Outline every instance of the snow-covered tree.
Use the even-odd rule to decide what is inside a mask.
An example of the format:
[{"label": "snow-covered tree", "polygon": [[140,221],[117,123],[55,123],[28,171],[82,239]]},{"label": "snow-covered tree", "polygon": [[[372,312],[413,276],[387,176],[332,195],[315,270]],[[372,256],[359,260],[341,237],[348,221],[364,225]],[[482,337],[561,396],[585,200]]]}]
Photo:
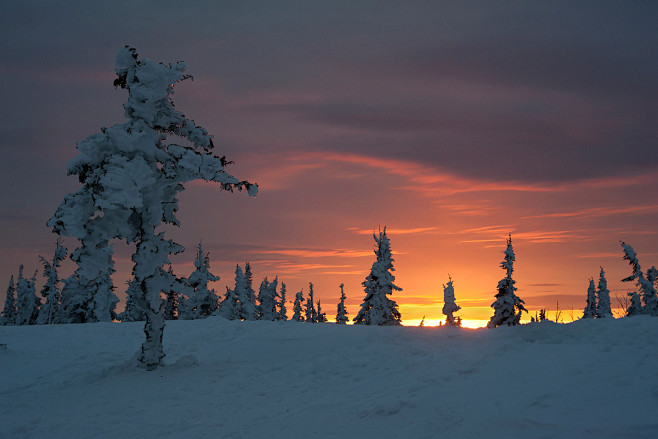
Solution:
[{"label": "snow-covered tree", "polygon": [[253,321],[258,319],[258,312],[255,301],[255,292],[252,287],[252,277],[251,268],[249,263],[246,263],[244,273],[240,285],[237,284],[237,274],[236,277],[236,286],[235,293],[237,296],[238,302],[239,318],[243,320]]},{"label": "snow-covered tree", "polygon": [[0,325],[14,325],[16,321],[17,309],[17,304],[15,295],[15,291],[14,278],[12,274],[10,280],[6,294],[5,302],[3,310],[0,316]]},{"label": "snow-covered tree", "polygon": [[636,292],[627,293],[630,298],[630,304],[626,311],[626,316],[633,316],[642,314],[642,305],[640,295]]},{"label": "snow-covered tree", "polygon": [[323,323],[328,321],[326,315],[326,313],[322,312],[321,306],[321,302],[319,299],[317,302],[317,313],[316,322],[319,323]]},{"label": "snow-covered tree", "polygon": [[230,320],[237,320],[241,318],[238,293],[240,290],[244,292],[240,293],[245,297],[246,293],[244,291],[244,275],[239,265],[236,265],[235,276],[235,285],[234,289],[226,288],[226,294],[215,314]]},{"label": "snow-covered tree", "polygon": [[337,306],[336,323],[339,324],[346,324],[348,320],[348,313],[345,304],[346,296],[344,292],[344,285],[342,282],[339,287],[341,291],[340,300]]},{"label": "snow-covered tree", "polygon": [[280,320],[284,321],[288,320],[286,304],[286,286],[284,282],[282,282],[280,291],[279,295],[280,299],[277,305],[278,310],[277,313],[276,320]]},{"label": "snow-covered tree", "polygon": [[126,302],[124,311],[118,314],[118,319],[124,322],[146,321],[147,304],[144,301],[142,292],[138,281],[134,278],[131,280],[126,282],[127,286],[126,293]]},{"label": "snow-covered tree", "polygon": [[488,328],[492,328],[504,325],[510,326],[519,324],[521,317],[523,311],[528,312],[524,305],[524,301],[515,294],[516,289],[515,282],[512,278],[513,270],[513,265],[515,261],[515,256],[510,235],[507,241],[507,247],[504,253],[504,259],[501,263],[500,267],[506,270],[506,277],[499,281],[497,288],[499,292],[495,295],[496,299],[491,306],[494,310],[494,314],[491,318],[487,326]]},{"label": "snow-covered tree", "polygon": [[453,282],[449,275],[449,281],[447,285],[443,285],[444,291],[444,305],[442,311],[445,316],[446,314],[446,326],[457,326],[453,313],[458,311],[462,308],[456,304],[454,291]]},{"label": "snow-covered tree", "polygon": [[27,278],[23,277],[23,265],[20,265],[19,270],[19,275],[16,287],[16,300],[17,310],[15,322],[16,325],[32,325],[36,323],[38,316],[41,303],[35,292],[36,271],[32,278]]},{"label": "snow-covered tree", "polygon": [[66,257],[68,251],[66,247],[62,246],[58,239],[56,246],[52,262],[48,261],[42,256],[39,256],[44,268],[43,274],[46,279],[46,282],[40,292],[41,296],[45,299],[45,303],[41,307],[37,321],[37,324],[52,324],[55,314],[59,308],[61,301],[61,291],[58,285],[60,282],[57,271],[61,261]]},{"label": "snow-covered tree", "polygon": [[293,313],[292,320],[298,322],[304,322],[304,316],[302,315],[303,311],[303,306],[301,305],[305,302],[303,296],[303,290],[296,293],[294,302],[293,307]]},{"label": "snow-covered tree", "polygon": [[202,244],[199,242],[196,258],[194,263],[195,267],[195,271],[187,278],[188,291],[190,295],[190,301],[186,304],[188,311],[192,313],[192,318],[204,318],[210,316],[217,310],[219,299],[214,290],[208,288],[208,283],[220,280],[220,277],[215,275],[210,272],[210,265],[209,254],[203,252]]},{"label": "snow-covered tree", "polygon": [[[127,46],[117,54],[116,78],[114,85],[127,90],[129,95],[124,107],[128,122],[101,129],[101,133],[93,135],[76,144],[80,154],[68,164],[68,173],[78,175],[83,188],[66,196],[49,223],[55,232],[83,239],[89,226],[93,226],[95,235],[100,240],[122,239],[135,244],[136,250],[132,257],[134,263],[133,274],[147,306],[145,332],[146,338],[138,356],[139,365],[149,371],[160,365],[163,357],[162,338],[165,325],[164,306],[160,293],[169,291],[174,280],[163,267],[170,264],[169,255],[183,251],[181,246],[165,238],[164,231],[156,232],[156,228],[164,223],[178,226],[179,222],[175,215],[178,208],[177,194],[184,189],[183,183],[198,179],[217,182],[222,190],[247,189],[251,195],[256,195],[257,186],[237,179],[225,172],[226,159],[212,155],[213,143],[210,134],[174,108],[171,96],[175,84],[190,77],[184,73],[186,66],[182,62],[167,65],[146,60],[139,60],[135,49]],[[170,134],[187,139],[192,146],[184,146],[165,141]]]},{"label": "snow-covered tree", "polygon": [[315,307],[314,296],[314,288],[312,283],[309,283],[309,295],[306,302],[305,313],[305,321],[311,323],[316,323],[318,315]]},{"label": "snow-covered tree", "polygon": [[355,324],[374,325],[401,325],[401,316],[396,302],[387,297],[394,291],[402,291],[402,289],[394,284],[395,277],[392,273],[394,269],[389,239],[386,234],[386,228],[378,234],[372,234],[376,244],[375,252],[376,260],[373,264],[370,273],[362,284],[365,291],[365,297],[357,316],[353,319]]},{"label": "snow-covered tree", "polygon": [[596,318],[596,310],[597,306],[596,301],[596,289],[595,284],[593,279],[590,280],[587,292],[587,299],[586,306],[584,310],[583,318]]},{"label": "snow-covered tree", "polygon": [[[77,264],[77,268],[72,275],[65,279],[61,294],[61,303],[55,314],[55,323],[111,322],[116,316],[115,309],[119,299],[115,296],[111,276],[114,271],[113,248],[103,236],[98,231],[98,218],[94,218],[86,227],[81,226],[81,246],[72,253],[70,257]],[[77,209],[76,200],[71,200],[70,209]],[[76,217],[75,222],[81,219]],[[73,212],[68,212],[73,216]]]},{"label": "snow-covered tree", "polygon": [[186,290],[187,284],[187,279],[175,276],[171,264],[168,271],[170,275],[175,279],[169,291],[165,295],[164,316],[165,320],[177,320],[179,317],[179,307],[182,294],[181,292]]},{"label": "snow-covered tree", "polygon": [[626,282],[635,280],[642,300],[642,313],[654,316],[658,316],[658,295],[655,286],[655,282],[649,280],[645,276],[641,269],[636,253],[632,247],[624,242],[620,242],[624,253],[623,260],[628,260],[633,269],[633,274],[630,276],[622,280],[622,282]]},{"label": "snow-covered tree", "polygon": [[253,320],[257,319],[256,296],[255,290],[253,288],[253,275],[251,271],[250,263],[247,262],[245,265],[244,277],[245,281],[245,286],[246,296],[249,302],[252,304],[256,314],[253,318]]},{"label": "snow-covered tree", "polygon": [[262,282],[259,291],[258,299],[259,303],[258,309],[259,315],[259,319],[262,320],[273,321],[277,319],[277,312],[276,308],[278,303],[277,299],[279,295],[277,291],[278,283],[278,277],[276,277],[272,282],[268,282],[266,277]]},{"label": "snow-covered tree", "polygon": [[599,280],[596,293],[597,298],[596,313],[596,317],[599,318],[614,317],[611,310],[610,293],[607,287],[607,281],[605,277],[605,273],[602,267],[601,267]]}]

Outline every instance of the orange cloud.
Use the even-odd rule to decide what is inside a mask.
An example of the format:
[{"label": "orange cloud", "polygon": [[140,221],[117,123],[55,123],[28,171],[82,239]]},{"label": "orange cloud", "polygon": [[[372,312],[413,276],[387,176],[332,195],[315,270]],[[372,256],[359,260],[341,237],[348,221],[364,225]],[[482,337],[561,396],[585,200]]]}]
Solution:
[{"label": "orange cloud", "polygon": [[[387,228],[386,230],[389,234],[394,235],[414,234],[435,232],[440,229],[433,227],[426,227],[424,228],[417,228],[399,229],[401,228],[391,229]],[[351,230],[358,234],[363,235],[369,235],[373,233],[373,230],[353,228],[349,228],[346,230]],[[368,252],[367,255],[373,254],[372,252]]]}]

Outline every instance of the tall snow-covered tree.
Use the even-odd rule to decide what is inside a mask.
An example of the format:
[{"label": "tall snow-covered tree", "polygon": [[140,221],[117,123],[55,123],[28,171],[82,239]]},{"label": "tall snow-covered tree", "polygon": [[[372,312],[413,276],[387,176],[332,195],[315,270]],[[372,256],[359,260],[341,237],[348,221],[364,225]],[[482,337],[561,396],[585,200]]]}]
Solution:
[{"label": "tall snow-covered tree", "polygon": [[302,303],[305,303],[303,296],[303,290],[296,293],[295,298],[293,305],[293,313],[292,320],[298,322],[304,322],[303,307]]},{"label": "tall snow-covered tree", "polygon": [[15,291],[14,278],[12,274],[10,280],[6,294],[5,302],[3,310],[0,316],[0,325],[13,325],[16,323],[17,309],[17,304],[15,295]]},{"label": "tall snow-covered tree", "polygon": [[17,325],[32,325],[36,323],[38,316],[41,303],[35,292],[36,271],[32,278],[27,278],[23,277],[23,265],[20,265],[19,270],[19,276],[16,287],[16,297],[17,311],[15,323]]},{"label": "tall snow-covered tree", "polygon": [[[111,322],[116,316],[115,310],[118,300],[113,291],[114,287],[111,276],[114,271],[113,248],[103,236],[98,231],[98,218],[94,218],[86,227],[81,226],[80,234],[81,246],[72,253],[70,258],[77,264],[77,268],[73,274],[65,279],[61,294],[61,303],[55,314],[55,323],[64,323]],[[80,208],[72,199],[70,209]],[[76,221],[81,219],[76,217]]]},{"label": "tall snow-covered tree", "polygon": [[344,292],[344,285],[342,282],[339,287],[341,291],[340,300],[337,306],[336,323],[339,324],[346,324],[348,320],[348,315],[345,304],[346,296]]},{"label": "tall snow-covered tree", "polygon": [[386,228],[378,234],[372,234],[376,244],[375,252],[376,260],[373,264],[370,273],[362,284],[365,291],[365,296],[357,316],[353,319],[355,324],[374,325],[401,325],[401,316],[396,302],[387,297],[394,291],[402,291],[402,289],[394,284],[395,276],[391,273],[394,271],[392,254],[390,248],[390,241],[386,234]]},{"label": "tall snow-covered tree", "polygon": [[587,292],[587,299],[586,306],[584,310],[583,318],[595,318],[596,316],[597,303],[596,302],[596,289],[595,284],[593,279],[590,280]]},{"label": "tall snow-covered tree", "polygon": [[44,268],[43,274],[46,279],[46,282],[40,292],[45,301],[41,307],[37,321],[37,324],[49,324],[53,323],[55,314],[59,308],[61,301],[61,291],[59,287],[60,280],[57,271],[61,261],[66,257],[68,251],[66,247],[62,246],[58,239],[56,246],[52,262],[47,260],[42,256],[39,256]]},{"label": "tall snow-covered tree", "polygon": [[277,313],[276,320],[280,320],[284,321],[288,320],[286,304],[286,284],[282,281],[279,295],[280,299],[277,305],[278,310]]},{"label": "tall snow-covered tree", "polygon": [[492,328],[504,325],[510,326],[519,324],[521,317],[523,311],[528,312],[524,305],[524,301],[515,294],[516,288],[512,276],[514,268],[515,256],[510,235],[507,241],[507,247],[504,253],[504,259],[501,263],[500,267],[506,271],[506,277],[499,281],[497,288],[496,300],[491,306],[494,310],[494,314],[491,318],[487,326],[488,328]]},{"label": "tall snow-covered tree", "polygon": [[209,254],[203,252],[202,243],[199,243],[196,258],[194,263],[195,267],[195,271],[187,278],[187,284],[189,288],[190,300],[187,304],[188,309],[192,314],[192,318],[204,318],[213,314],[218,309],[219,298],[215,293],[214,289],[209,289],[208,283],[220,280],[220,277],[215,275],[210,272],[210,263]]},{"label": "tall snow-covered tree", "polygon": [[455,299],[455,295],[454,291],[453,282],[449,275],[449,281],[447,285],[443,285],[444,291],[444,305],[442,309],[443,314],[446,315],[446,326],[457,326],[457,324],[453,313],[458,311],[462,308],[456,304]]},{"label": "tall snow-covered tree", "polygon": [[259,303],[258,310],[260,320],[264,320],[273,321],[277,319],[277,312],[276,308],[278,303],[277,298],[280,296],[276,290],[278,286],[278,277],[276,277],[272,282],[268,282],[266,277],[262,282],[259,291],[258,299]]},{"label": "tall snow-covered tree", "polygon": [[658,296],[654,282],[647,279],[641,269],[636,253],[632,247],[624,242],[620,242],[624,253],[623,260],[628,260],[633,269],[633,274],[626,278],[622,279],[622,282],[636,281],[642,301],[642,313],[654,316],[658,316]]},{"label": "tall snow-covered tree", "polygon": [[[198,179],[217,182],[222,190],[246,189],[252,195],[256,195],[257,186],[237,179],[225,172],[226,159],[212,155],[213,144],[211,135],[174,108],[171,98],[175,84],[190,77],[185,73],[186,65],[181,62],[170,65],[139,59],[135,49],[127,46],[117,54],[115,86],[127,90],[129,95],[124,107],[128,122],[105,128],[77,144],[80,154],[68,164],[68,173],[78,175],[83,188],[66,196],[49,223],[55,232],[83,239],[86,227],[93,226],[99,240],[121,239],[135,244],[136,250],[132,257],[134,264],[133,273],[147,308],[144,332],[146,337],[138,356],[139,365],[148,370],[156,369],[164,356],[162,338],[165,325],[162,292],[169,291],[174,280],[163,267],[170,264],[169,255],[183,251],[181,246],[166,238],[163,231],[156,232],[156,228],[164,223],[178,226],[179,222],[175,215],[178,208],[177,194],[184,189],[183,183]],[[189,140],[191,147],[165,141],[170,134]]]},{"label": "tall snow-covered tree", "polygon": [[597,298],[596,313],[596,318],[605,318],[609,317],[612,318],[613,316],[611,309],[610,292],[607,287],[607,281],[605,277],[605,273],[602,267],[601,267],[599,280],[596,293]]}]

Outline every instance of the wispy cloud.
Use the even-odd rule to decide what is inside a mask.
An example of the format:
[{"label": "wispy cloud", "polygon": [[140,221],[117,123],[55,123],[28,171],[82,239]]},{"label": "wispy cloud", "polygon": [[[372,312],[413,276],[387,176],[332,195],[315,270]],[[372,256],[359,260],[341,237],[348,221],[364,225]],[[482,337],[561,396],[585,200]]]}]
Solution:
[{"label": "wispy cloud", "polygon": [[599,207],[567,212],[550,213],[521,217],[524,219],[549,218],[592,218],[623,214],[635,214],[652,213],[658,211],[658,205],[643,205],[639,206],[611,207]]},{"label": "wispy cloud", "polygon": [[275,254],[289,256],[294,256],[307,258],[330,257],[348,257],[352,258],[357,257],[371,256],[373,251],[361,251],[341,249],[336,249],[332,250],[326,249],[312,249],[290,248],[284,248],[276,249],[272,249],[252,250],[248,253],[259,254]]},{"label": "wispy cloud", "polygon": [[[431,233],[440,230],[436,227],[418,227],[416,228],[406,228],[408,229],[400,228],[387,228],[386,230],[388,234],[395,235],[416,234]],[[376,231],[369,229],[349,228],[347,229],[361,235],[370,235]],[[368,251],[368,255],[372,254]]]}]

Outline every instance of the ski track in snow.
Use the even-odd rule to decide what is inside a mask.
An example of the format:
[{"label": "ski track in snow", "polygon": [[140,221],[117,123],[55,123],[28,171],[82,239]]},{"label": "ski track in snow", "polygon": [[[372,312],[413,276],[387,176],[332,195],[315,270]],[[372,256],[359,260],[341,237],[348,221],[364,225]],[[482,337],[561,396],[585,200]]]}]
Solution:
[{"label": "ski track in snow", "polygon": [[658,319],[644,316],[614,320],[582,320],[564,326],[546,321],[523,326],[475,330],[453,328],[373,327],[285,322],[236,322],[213,317],[204,320],[168,322],[165,331],[166,366],[149,373],[135,367],[134,355],[143,340],[142,323],[0,327],[0,342],[8,345],[0,354],[0,438],[294,438],[298,437],[389,438],[658,438]]}]

